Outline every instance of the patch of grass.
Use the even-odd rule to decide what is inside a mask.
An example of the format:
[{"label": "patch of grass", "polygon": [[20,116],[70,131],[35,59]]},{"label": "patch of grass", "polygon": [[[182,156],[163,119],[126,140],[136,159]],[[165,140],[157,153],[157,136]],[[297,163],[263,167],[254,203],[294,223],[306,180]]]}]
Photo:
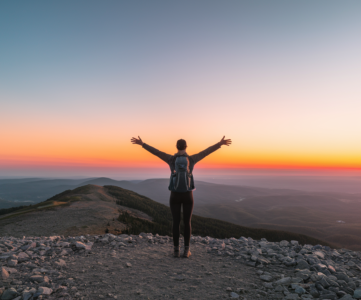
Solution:
[{"label": "patch of grass", "polygon": [[157,233],[161,235],[171,235],[171,222],[167,222],[170,223],[166,225],[153,222],[147,220],[134,217],[130,215],[126,212],[124,212],[119,215],[118,220],[119,221],[127,225],[128,227],[127,229],[122,231],[122,233],[130,234],[134,234],[138,235],[142,232],[148,232]]}]

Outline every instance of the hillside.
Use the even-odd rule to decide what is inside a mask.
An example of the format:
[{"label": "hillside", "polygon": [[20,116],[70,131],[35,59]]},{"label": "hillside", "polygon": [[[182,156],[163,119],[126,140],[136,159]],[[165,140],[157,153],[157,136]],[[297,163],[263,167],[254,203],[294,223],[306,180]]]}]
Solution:
[{"label": "hillside", "polygon": [[[197,181],[196,191],[194,193],[195,202],[194,213],[199,216],[221,220],[243,226],[249,227],[280,230],[303,234],[326,241],[339,247],[345,247],[356,250],[361,250],[361,220],[360,216],[361,206],[361,194],[325,192],[310,192],[282,189],[271,189],[242,186],[234,186]],[[125,182],[111,182],[112,185],[119,185],[167,205],[169,201],[169,192],[166,188],[168,179],[149,179],[137,184]],[[108,183],[108,178],[98,178],[91,181],[100,184]]]},{"label": "hillside", "polygon": [[[270,229],[278,231],[291,231],[295,233],[307,235],[333,244],[338,247],[345,247],[356,250],[361,250],[361,219],[359,215],[361,208],[361,195],[348,193],[318,192],[309,192],[285,189],[273,189],[245,186],[235,186],[197,181],[196,188],[194,195],[195,201],[194,214],[201,217],[216,219],[247,227]],[[22,179],[0,180],[0,196],[5,200],[4,195],[9,198],[35,201],[35,203],[41,202],[65,190],[73,190],[86,184],[107,185],[117,186],[145,196],[167,206],[169,201],[169,192],[167,188],[168,179],[152,179],[141,181],[119,181],[107,178],[74,179]],[[0,208],[7,208],[17,205],[25,205],[29,202],[17,202],[6,201],[0,203]]]},{"label": "hillside", "polygon": [[353,195],[346,200],[342,195],[337,194],[315,193],[300,193],[295,194],[247,198],[239,202],[230,203],[226,203],[222,205],[210,205],[198,206],[195,212],[197,213],[201,212],[202,216],[215,217],[224,220],[228,220],[236,224],[253,227],[281,230],[285,230],[308,235],[321,239],[339,246],[361,251],[361,220],[360,215],[361,203],[359,195]]},{"label": "hillside", "polygon": [[[45,201],[34,205],[18,208],[20,209],[13,208],[9,214],[1,215],[2,211],[0,209],[0,226],[2,234],[15,236],[32,235],[36,236],[47,235],[65,235],[102,234],[107,230],[114,233],[119,233],[127,227],[122,223],[116,220],[119,216],[119,212],[123,208],[116,204],[113,197],[104,192],[104,188],[99,186],[92,185],[88,185],[71,190],[68,190]],[[137,216],[142,217],[144,214],[129,208],[128,212]]]},{"label": "hillside", "polygon": [[[0,228],[4,234],[15,236],[32,235],[66,235],[99,234],[107,231],[115,234],[149,232],[172,236],[171,217],[169,207],[131,191],[113,186],[105,186],[87,185],[72,190],[68,190],[52,197],[44,202],[14,211],[9,215],[0,216]],[[292,240],[297,240],[302,243],[311,244],[325,243],[320,240],[305,235],[284,231],[250,228],[211,218],[205,218],[193,214],[192,223],[193,234],[218,238],[225,238],[245,236],[256,239],[265,238],[271,241]]]}]

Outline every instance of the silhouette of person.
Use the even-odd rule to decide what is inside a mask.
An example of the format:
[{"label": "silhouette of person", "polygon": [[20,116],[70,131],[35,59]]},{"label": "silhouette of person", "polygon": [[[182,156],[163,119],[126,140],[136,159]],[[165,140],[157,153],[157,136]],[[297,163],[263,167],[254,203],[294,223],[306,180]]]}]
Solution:
[{"label": "silhouette of person", "polygon": [[[169,202],[173,220],[173,232],[174,254],[175,257],[180,257],[179,237],[180,235],[181,207],[183,205],[184,236],[184,250],[183,257],[188,258],[191,254],[189,244],[190,246],[191,228],[191,220],[194,204],[193,193],[193,189],[186,192],[179,192],[171,191],[170,200]],[[188,169],[191,175],[192,173],[194,165],[207,156],[217,150],[223,145],[229,146],[231,143],[231,139],[225,139],[225,135],[221,140],[221,141],[197,154],[189,156],[186,152],[187,144],[185,140],[181,139],[177,141],[176,145],[178,152],[173,155],[168,154],[160,151],[143,142],[141,138],[138,135],[138,139],[133,137],[130,141],[134,144],[140,145],[149,152],[158,157],[168,164],[172,172],[174,171],[174,163],[177,156],[186,156],[189,162]]]}]

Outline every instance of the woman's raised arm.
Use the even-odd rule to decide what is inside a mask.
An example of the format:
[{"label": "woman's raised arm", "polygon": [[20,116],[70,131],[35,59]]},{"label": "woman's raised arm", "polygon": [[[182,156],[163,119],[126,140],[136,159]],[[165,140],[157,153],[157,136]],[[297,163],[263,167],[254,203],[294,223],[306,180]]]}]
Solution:
[{"label": "woman's raised arm", "polygon": [[168,163],[171,157],[172,156],[168,154],[160,151],[157,149],[143,142],[139,136],[138,135],[138,139],[133,137],[130,141],[134,144],[141,145],[143,148],[167,163]]},{"label": "woman's raised arm", "polygon": [[210,147],[204,150],[197,154],[191,156],[195,164],[196,163],[197,163],[208,155],[219,149],[222,145],[226,145],[228,146],[232,143],[231,139],[225,139],[225,135],[221,140],[221,141]]}]

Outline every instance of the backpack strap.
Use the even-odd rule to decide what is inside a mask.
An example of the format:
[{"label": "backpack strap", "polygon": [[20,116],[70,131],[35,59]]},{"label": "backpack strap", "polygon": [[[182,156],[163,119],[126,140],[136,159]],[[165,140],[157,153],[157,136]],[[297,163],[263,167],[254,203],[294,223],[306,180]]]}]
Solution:
[{"label": "backpack strap", "polygon": [[169,161],[169,165],[171,170],[171,174],[174,174],[175,172],[175,161],[176,157],[174,156],[172,156]]},{"label": "backpack strap", "polygon": [[190,163],[189,158],[187,155],[186,158],[188,162],[187,169],[187,173],[190,174],[191,174],[190,171]]}]

